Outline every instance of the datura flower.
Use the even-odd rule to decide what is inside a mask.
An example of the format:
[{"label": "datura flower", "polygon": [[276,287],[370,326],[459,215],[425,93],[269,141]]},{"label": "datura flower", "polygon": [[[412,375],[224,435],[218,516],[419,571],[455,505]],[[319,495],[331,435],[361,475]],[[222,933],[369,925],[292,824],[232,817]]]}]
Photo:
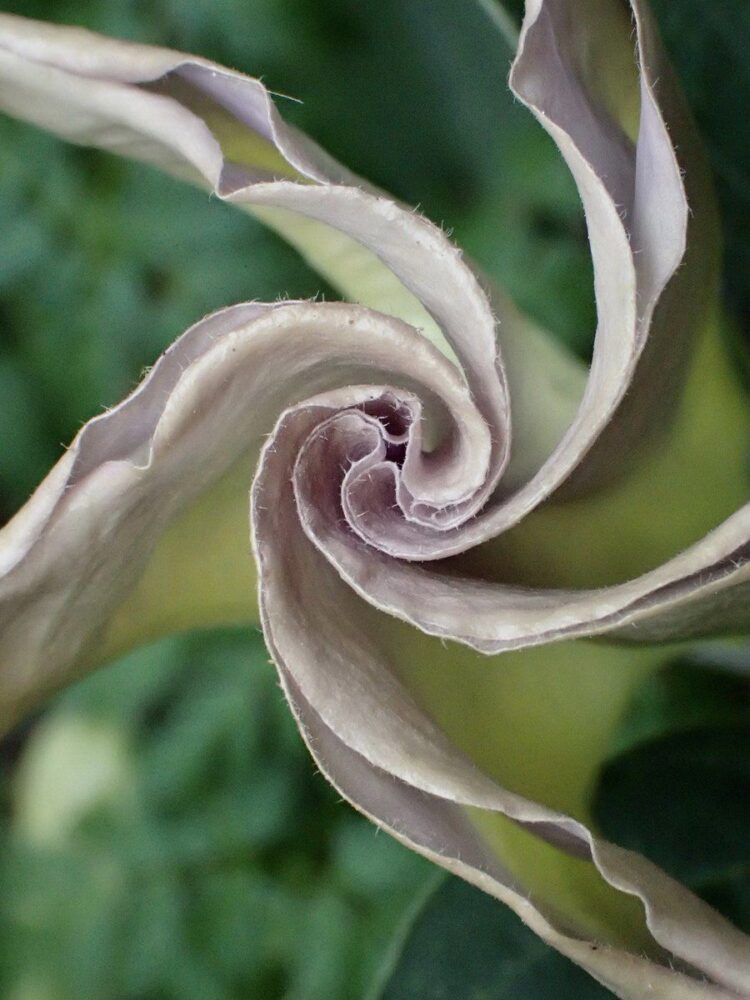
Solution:
[{"label": "datura flower", "polygon": [[[667,655],[664,644],[750,626],[750,510],[737,474],[746,445],[747,407],[725,367],[716,332],[717,235],[710,187],[688,115],[667,65],[645,0],[528,0],[510,87],[552,137],[575,179],[584,208],[595,271],[598,328],[589,372],[512,307],[436,226],[347,171],[280,116],[263,84],[203,59],[0,15],[0,108],[73,142],[94,145],[159,166],[252,213],[285,237],[351,302],[254,302],[231,306],[196,323],[169,348],[127,400],[87,424],[23,509],[0,532],[0,718],[8,728],[55,690],[132,645],[183,627],[254,619],[256,613],[301,733],[322,772],[355,807],[410,847],[502,900],[544,939],[622,997],[750,997],[750,939],[644,858],[601,839],[588,822],[590,788],[617,719],[636,682]],[[258,609],[245,519],[249,486]]]}]

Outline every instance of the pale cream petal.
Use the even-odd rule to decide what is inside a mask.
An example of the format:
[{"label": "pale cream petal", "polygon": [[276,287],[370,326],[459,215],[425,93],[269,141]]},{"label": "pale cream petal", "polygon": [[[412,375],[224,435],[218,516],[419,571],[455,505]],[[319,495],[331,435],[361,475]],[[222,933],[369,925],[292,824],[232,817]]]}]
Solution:
[{"label": "pale cream petal", "polygon": [[[622,996],[638,996],[644,982],[689,995],[750,995],[750,939],[646,860],[596,838],[583,823],[497,784],[472,762],[420,706],[401,679],[397,658],[413,656],[414,650],[398,641],[388,642],[388,620],[358,597],[302,532],[291,472],[310,478],[308,495],[323,507],[335,501],[336,490],[324,462],[338,463],[338,445],[351,449],[364,435],[355,425],[366,417],[350,412],[331,417],[331,407],[321,402],[287,412],[264,451],[253,491],[253,514],[261,587],[261,615],[266,637],[318,763],[345,795],[375,819],[452,870],[459,870],[511,905],[549,940],[557,934],[557,945],[580,962]],[[510,871],[499,870],[491,844],[475,812],[469,825],[455,805],[487,815],[500,814],[562,852],[589,863],[612,886],[643,901],[648,928],[656,942],[687,965],[685,975],[670,980],[671,972],[622,952],[622,942],[640,950],[644,943],[629,930],[624,942],[618,941],[618,923],[627,926],[628,912],[604,896],[607,905],[587,915],[559,900],[553,905],[525,899],[527,892]],[[323,429],[333,447],[314,456],[323,466],[316,475],[299,456],[317,427]],[[599,955],[599,943],[621,945]],[[692,984],[686,980],[688,966],[698,971]],[[456,664],[455,687],[461,687],[460,664]]]}]

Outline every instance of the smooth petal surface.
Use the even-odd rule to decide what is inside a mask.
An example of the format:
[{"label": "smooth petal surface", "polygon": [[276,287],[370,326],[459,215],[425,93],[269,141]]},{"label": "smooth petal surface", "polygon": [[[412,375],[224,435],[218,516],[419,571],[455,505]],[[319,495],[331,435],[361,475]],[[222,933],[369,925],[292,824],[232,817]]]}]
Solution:
[{"label": "smooth petal surface", "polygon": [[[118,613],[169,585],[163,538],[177,527],[180,540],[223,488],[236,499],[260,460],[252,491],[252,524],[263,628],[299,725],[320,767],[349,800],[400,839],[508,903],[540,934],[622,997],[750,997],[750,941],[649,862],[595,837],[580,818],[534,799],[521,774],[506,781],[501,761],[491,766],[422,689],[425,664],[456,694],[467,682],[458,659],[448,682],[437,641],[424,636],[416,657],[399,620],[489,654],[566,638],[606,635],[635,641],[675,639],[749,626],[750,507],[745,507],[662,566],[610,587],[540,588],[483,578],[455,557],[490,544],[550,499],[578,497],[624,476],[663,444],[680,402],[715,285],[715,219],[704,170],[644,3],[631,0],[637,47],[633,59],[630,12],[618,1],[530,0],[510,82],[558,145],[581,193],[595,265],[598,327],[589,379],[485,284],[438,228],[364,184],[281,119],[261,83],[194,57],[107,40],[81,32],[0,15],[0,107],[69,139],[125,153],[208,188],[274,226],[359,305],[310,303],[244,304],[208,317],[180,337],[126,402],[88,424],[24,509],[0,533],[0,719],[9,726],[55,688],[127,642]],[[537,890],[516,849],[518,844],[556,876],[574,866],[584,887],[578,900]],[[182,625],[178,615],[152,624],[154,630]],[[513,653],[486,668],[502,671]]]}]

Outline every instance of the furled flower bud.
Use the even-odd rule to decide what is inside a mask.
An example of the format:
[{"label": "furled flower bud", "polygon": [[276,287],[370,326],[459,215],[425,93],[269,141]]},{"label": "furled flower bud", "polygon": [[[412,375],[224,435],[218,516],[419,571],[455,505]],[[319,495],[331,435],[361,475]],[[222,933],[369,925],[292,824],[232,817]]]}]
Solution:
[{"label": "furled flower bud", "polygon": [[[595,272],[598,327],[589,375],[495,291],[438,228],[351,174],[280,117],[261,83],[201,59],[2,15],[0,19],[0,108],[70,140],[124,153],[207,188],[274,227],[355,304],[311,302],[245,303],[209,316],[182,334],[125,402],[87,424],[35,494],[0,534],[0,720],[8,728],[59,686],[135,643],[187,626],[253,618],[241,523],[251,482],[251,531],[263,632],[303,736],[323,773],[356,807],[405,843],[510,905],[538,934],[623,997],[750,997],[750,944],[743,934],[648,861],[601,839],[588,826],[587,794],[616,717],[636,681],[665,655],[652,645],[748,627],[750,513],[735,471],[746,404],[731,387],[716,406],[712,382],[725,376],[712,318],[718,265],[716,224],[710,187],[691,124],[664,59],[645,0],[529,0],[510,85],[553,138],[574,176],[585,212]],[[674,482],[696,488],[691,509],[680,519],[663,502]],[[726,437],[723,454],[691,452],[696,425]],[[594,636],[629,646],[582,642]]]}]

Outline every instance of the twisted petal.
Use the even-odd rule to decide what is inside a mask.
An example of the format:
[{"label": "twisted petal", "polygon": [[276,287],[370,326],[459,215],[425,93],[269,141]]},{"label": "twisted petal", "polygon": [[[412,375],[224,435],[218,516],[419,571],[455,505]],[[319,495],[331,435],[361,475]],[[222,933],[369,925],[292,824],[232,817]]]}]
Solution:
[{"label": "twisted petal", "polygon": [[[630,18],[617,0],[530,0],[511,85],[554,139],[573,173],[583,202],[595,266],[598,328],[589,378],[513,311],[470,267],[439,229],[365,185],[281,119],[261,83],[194,57],[102,39],[87,33],[0,15],[0,107],[69,139],[125,153],[209,188],[277,228],[358,305],[309,303],[235,305],[196,324],[168,350],[131,398],[88,424],[24,509],[0,533],[1,700],[6,725],[117,645],[111,622],[159,565],[162,591],[172,583],[158,552],[177,524],[183,542],[224,487],[253,479],[251,517],[264,631],[301,730],[322,770],[353,804],[408,844],[507,902],[541,935],[623,997],[750,997],[750,946],[746,937],[644,859],[597,839],[582,822],[497,781],[425,695],[413,660],[434,657],[435,680],[446,677],[438,643],[424,636],[418,658],[400,620],[490,654],[559,639],[606,634],[633,640],[678,638],[748,625],[750,507],[741,509],[700,542],[651,571],[606,589],[533,589],[471,575],[462,554],[490,543],[552,497],[578,497],[624,475],[658,445],[676,412],[716,277],[713,209],[687,118],[674,91],[644,2],[631,0],[637,52],[633,61]],[[548,864],[578,866],[602,912],[543,901],[513,857],[518,840]],[[630,913],[620,894],[644,904]]]}]

